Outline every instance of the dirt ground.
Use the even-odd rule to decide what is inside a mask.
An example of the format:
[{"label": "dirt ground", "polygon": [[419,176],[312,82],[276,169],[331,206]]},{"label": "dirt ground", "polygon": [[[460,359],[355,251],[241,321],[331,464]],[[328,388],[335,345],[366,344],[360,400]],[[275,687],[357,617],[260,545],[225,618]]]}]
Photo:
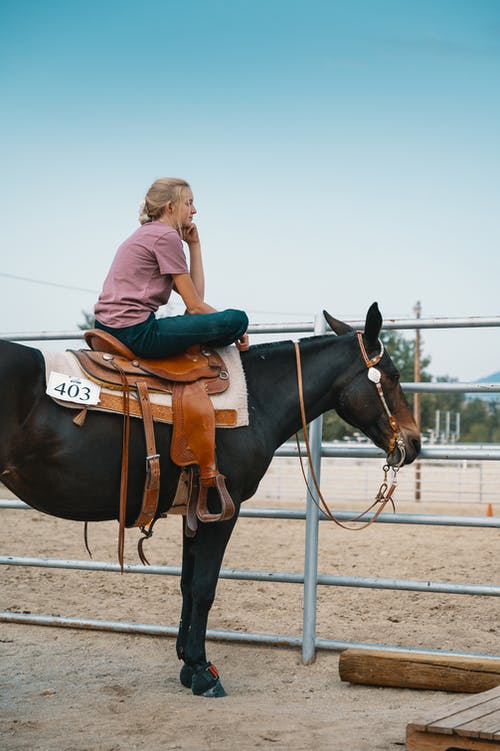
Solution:
[{"label": "dirt ground", "polygon": [[[299,649],[209,641],[209,658],[218,666],[228,697],[221,699],[197,699],[179,684],[174,638],[0,623],[1,682],[0,687],[0,750],[5,751],[161,751],[246,751],[251,749],[365,751],[404,749],[406,724],[458,695],[454,694],[345,684],[338,677],[338,654],[319,650],[315,664],[303,666]],[[500,654],[499,598],[324,587],[318,591],[318,636],[335,639],[490,654]],[[376,524],[360,533],[346,532],[325,521],[321,524],[319,573],[499,584],[498,529]],[[0,610],[7,611],[176,625],[180,610],[179,578],[175,577],[2,566]],[[208,628],[300,635],[302,623],[302,590],[300,585],[221,580]],[[296,521],[240,519],[223,563],[226,568],[302,571],[304,523]],[[1,510],[1,554],[84,559],[83,526],[30,511]],[[152,563],[178,565],[180,561],[181,526],[178,517],[161,521],[148,549]],[[95,560],[116,561],[117,524],[92,524],[89,537]],[[478,505],[401,504],[399,511],[478,515]],[[127,561],[137,562],[135,550],[136,531],[127,535]],[[282,506],[301,506],[301,502],[282,502]]]}]

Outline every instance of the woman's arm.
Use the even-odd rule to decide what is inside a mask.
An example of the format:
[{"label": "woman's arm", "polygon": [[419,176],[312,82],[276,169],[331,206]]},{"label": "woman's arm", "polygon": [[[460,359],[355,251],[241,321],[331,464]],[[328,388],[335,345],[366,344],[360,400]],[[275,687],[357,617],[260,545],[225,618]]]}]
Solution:
[{"label": "woman's arm", "polygon": [[176,291],[180,294],[184,302],[187,314],[195,314],[216,312],[216,309],[204,302],[197,289],[193,281],[191,274],[177,274],[172,276]]},{"label": "woman's arm", "polygon": [[[192,279],[189,274],[180,274],[176,275],[172,275],[176,291],[180,294],[186,306],[186,313],[191,314],[199,314],[217,312],[214,308],[201,300],[195,287]],[[248,334],[245,333],[235,342],[237,347],[241,351],[245,351],[249,349],[249,341]]]},{"label": "woman's arm", "polygon": [[190,257],[190,275],[198,294],[202,301],[204,300],[205,290],[205,282],[201,246],[196,224],[192,224],[184,228],[182,233],[184,241],[188,244]]}]

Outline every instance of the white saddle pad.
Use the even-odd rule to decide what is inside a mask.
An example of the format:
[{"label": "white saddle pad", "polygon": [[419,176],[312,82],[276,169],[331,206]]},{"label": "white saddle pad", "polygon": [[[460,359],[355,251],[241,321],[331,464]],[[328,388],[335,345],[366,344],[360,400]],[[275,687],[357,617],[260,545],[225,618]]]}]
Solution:
[{"label": "white saddle pad", "polygon": [[[217,349],[226,364],[230,377],[230,384],[227,390],[220,394],[215,394],[210,397],[217,415],[218,411],[227,415],[228,411],[234,411],[236,417],[227,424],[227,420],[217,423],[219,427],[243,427],[249,424],[246,381],[238,349],[234,346]],[[48,351],[42,351],[45,360],[46,380],[48,384],[51,372],[63,374],[73,378],[88,378],[87,374],[82,370],[76,357],[69,351],[60,352]],[[107,412],[112,411],[120,412],[122,392],[110,389],[102,388],[103,401],[110,402],[116,400],[117,407],[115,411],[109,407],[104,408],[98,404],[87,409]],[[170,394],[156,394],[150,393],[151,404],[169,408],[171,413],[172,399]],[[60,400],[53,397],[54,401],[62,406],[82,411],[82,403]],[[157,417],[158,421],[171,422],[171,418],[165,417]],[[131,399],[137,399],[136,395],[132,392]]]}]

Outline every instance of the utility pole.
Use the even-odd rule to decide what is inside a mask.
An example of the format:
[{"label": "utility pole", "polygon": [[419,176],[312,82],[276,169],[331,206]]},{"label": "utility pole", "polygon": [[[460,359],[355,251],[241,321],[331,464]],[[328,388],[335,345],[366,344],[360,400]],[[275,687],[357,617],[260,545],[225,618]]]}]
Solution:
[{"label": "utility pole", "polygon": [[[416,327],[415,334],[414,363],[414,381],[417,383],[421,381],[421,346],[420,329]],[[421,393],[414,393],[414,417],[417,428],[420,434],[421,428]],[[420,460],[417,459],[415,466],[415,501],[418,502],[421,500],[421,469]],[[416,318],[420,320],[422,309],[420,301],[417,301],[414,307],[414,313]]]}]

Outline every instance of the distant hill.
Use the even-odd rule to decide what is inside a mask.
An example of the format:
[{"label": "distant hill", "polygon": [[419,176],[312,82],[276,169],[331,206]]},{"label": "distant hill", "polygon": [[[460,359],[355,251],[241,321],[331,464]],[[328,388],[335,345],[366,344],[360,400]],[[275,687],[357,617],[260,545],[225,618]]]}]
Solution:
[{"label": "distant hill", "polygon": [[[485,377],[478,379],[477,383],[500,383],[500,371],[497,372]],[[476,398],[480,398],[492,401],[495,400],[500,400],[500,393],[496,393],[486,394],[479,394],[469,395],[469,397]]]}]

